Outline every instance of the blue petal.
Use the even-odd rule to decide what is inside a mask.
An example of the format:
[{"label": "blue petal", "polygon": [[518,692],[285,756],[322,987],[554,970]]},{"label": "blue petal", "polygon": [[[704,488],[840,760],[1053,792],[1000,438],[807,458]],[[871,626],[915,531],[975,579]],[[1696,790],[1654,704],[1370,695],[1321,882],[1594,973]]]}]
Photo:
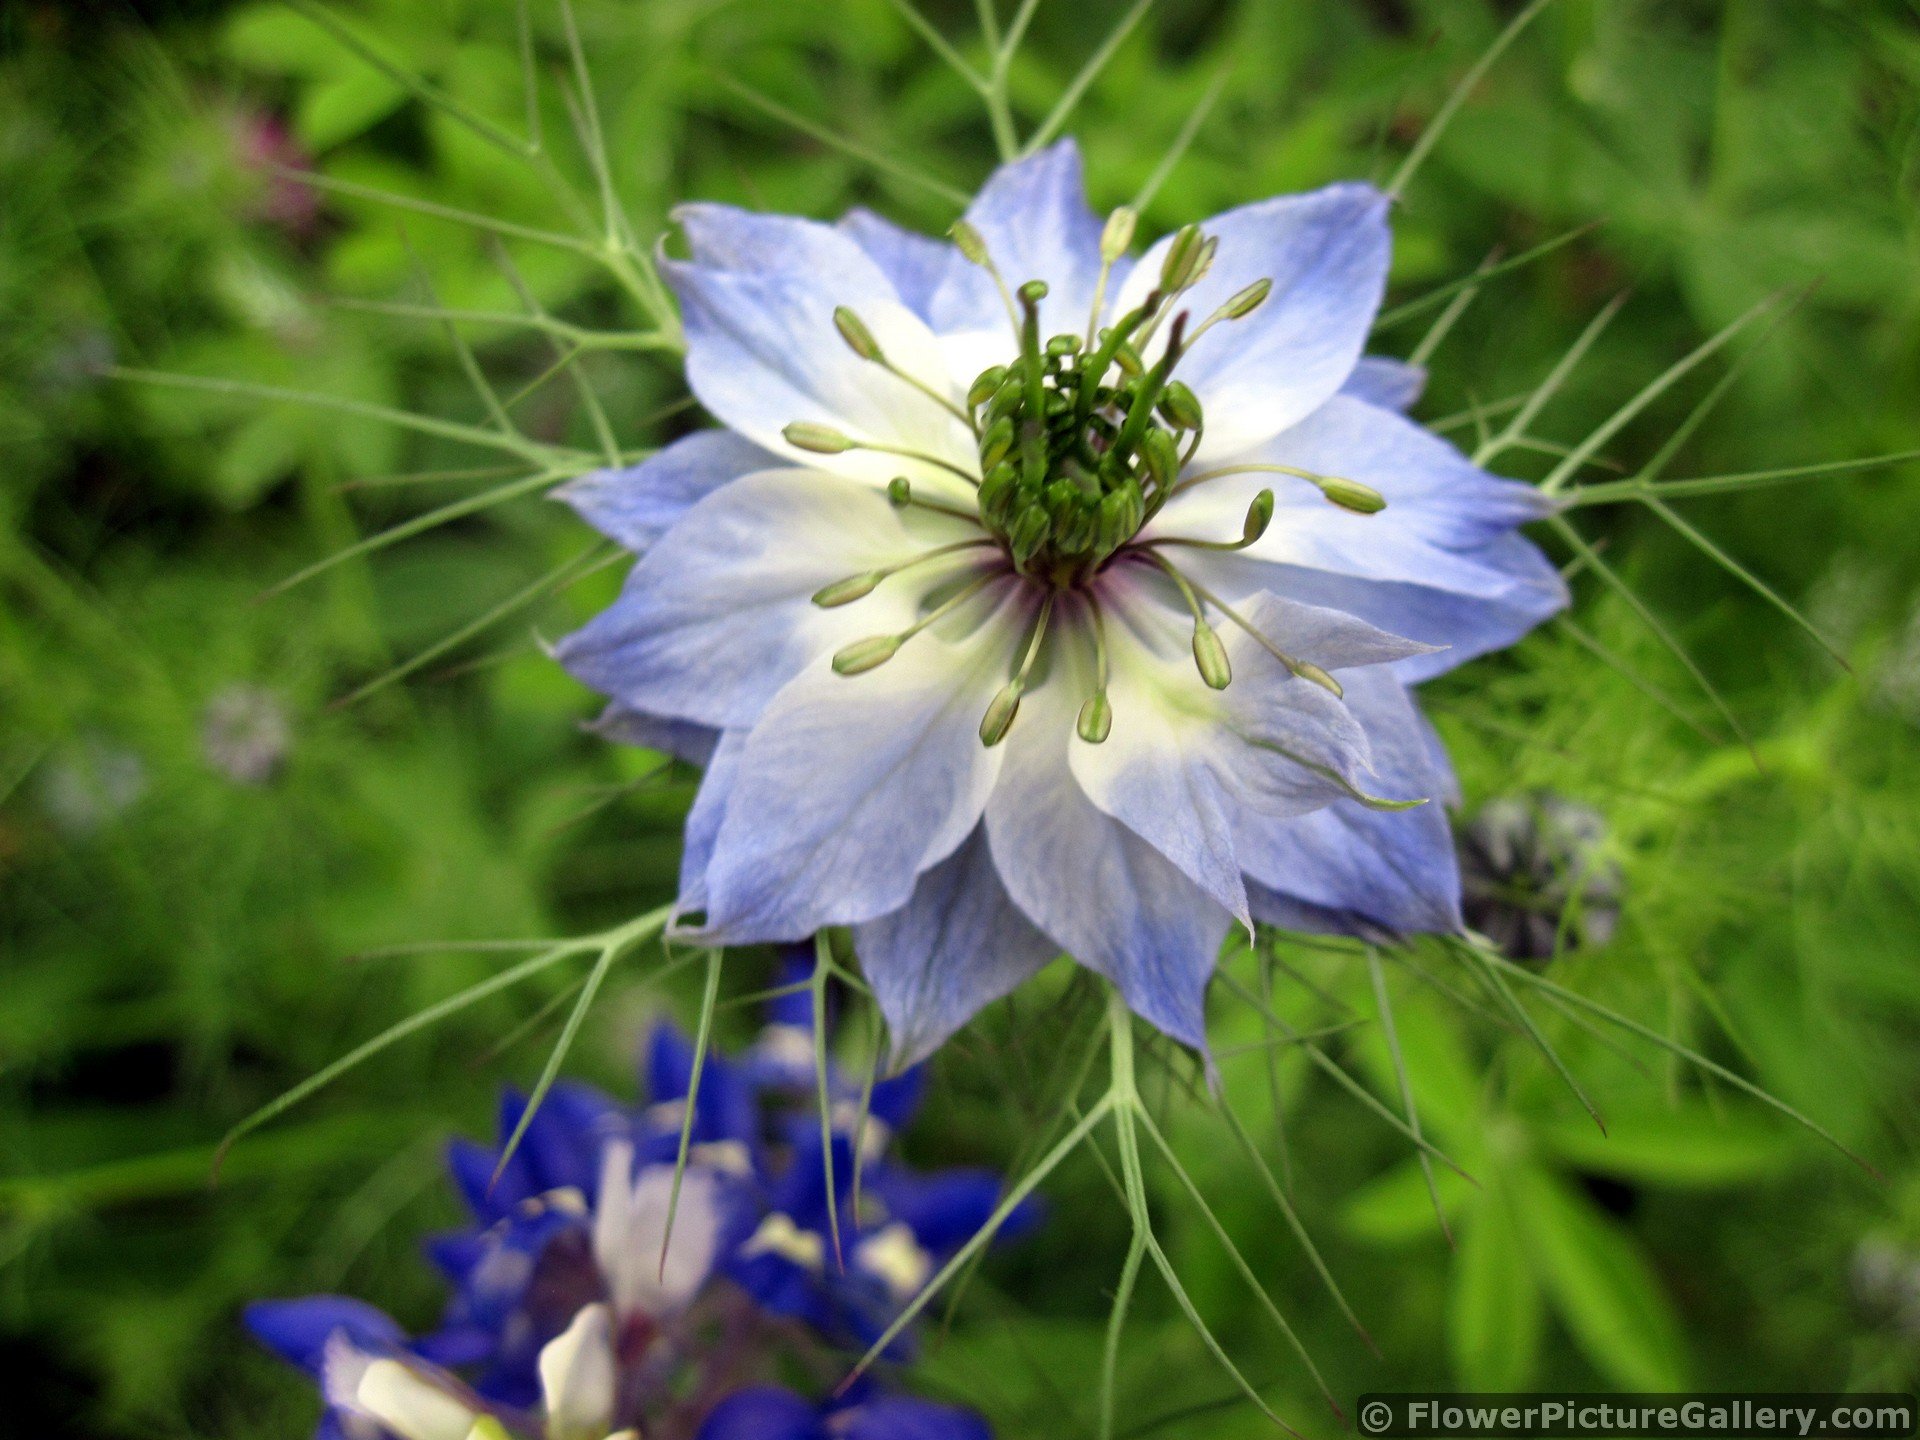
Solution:
[{"label": "blue petal", "polygon": [[[680,300],[687,341],[686,374],[690,389],[728,428],[776,454],[810,464],[823,460],[793,448],[783,437],[784,427],[798,421],[830,426],[862,439],[933,454],[962,466],[976,462],[976,450],[964,425],[936,401],[850,350],[834,324],[835,308],[847,306],[869,327],[890,361],[935,390],[953,390],[946,360],[930,328],[902,303],[891,282],[851,237],[818,223],[698,206],[699,222],[684,220],[695,243],[695,262],[661,261],[661,272]],[[865,476],[880,486],[902,471],[935,487],[956,484],[939,469],[895,456],[854,452],[824,459],[825,468]]]},{"label": "blue petal", "polygon": [[1382,791],[1398,796],[1431,796],[1431,802],[1412,811],[1382,812],[1346,800],[1310,815],[1274,821],[1243,812],[1236,822],[1236,850],[1260,891],[1269,924],[1304,918],[1317,930],[1337,925],[1347,933],[1454,931],[1461,927],[1458,866],[1442,800],[1449,780],[1435,765],[1426,732],[1404,687],[1388,673],[1369,669],[1344,676],[1346,703],[1369,733],[1373,770]]},{"label": "blue petal", "polygon": [[704,768],[711,762],[719,736],[715,729],[690,722],[647,714],[615,700],[586,728],[616,743],[657,751],[689,764]]},{"label": "blue petal", "polygon": [[[884,1205],[889,1218],[906,1224],[922,1247],[943,1258],[954,1253],[981,1229],[1005,1196],[1004,1177],[985,1169],[949,1169],[929,1175],[917,1175],[898,1166],[886,1166],[869,1184]],[[1025,1202],[1014,1210],[995,1237],[1007,1241],[1029,1231],[1040,1219],[1037,1205]]]},{"label": "blue petal", "polygon": [[[1369,795],[1367,733],[1351,711],[1325,689],[1297,677],[1246,630],[1222,623],[1233,683],[1221,692],[1206,688],[1190,661],[1190,620],[1152,599],[1154,591],[1122,572],[1110,571],[1103,597],[1110,611],[1112,732],[1104,744],[1068,743],[1072,773],[1089,800],[1149,843],[1219,903],[1251,926],[1231,818],[1243,808],[1271,820],[1313,811],[1348,796]],[[1252,631],[1290,656],[1335,671],[1397,659],[1423,649],[1343,614],[1262,594],[1248,598],[1236,612]],[[1073,676],[1070,693],[1086,694],[1087,682]]]},{"label": "blue petal", "polygon": [[717,202],[688,202],[674,207],[670,217],[685,233],[694,264],[717,271],[755,272],[812,278],[844,271],[848,283],[876,293],[891,294],[891,286],[878,284],[879,273],[837,227],[811,218],[752,211]]},{"label": "blue petal", "polygon": [[338,1333],[356,1348],[378,1352],[402,1346],[406,1337],[400,1326],[382,1311],[356,1299],[331,1295],[317,1295],[296,1299],[255,1302],[243,1311],[243,1323],[258,1341],[286,1361],[318,1379],[327,1342]]},{"label": "blue petal", "polygon": [[454,1284],[460,1284],[484,1255],[486,1248],[482,1233],[473,1229],[428,1236],[423,1243],[423,1249],[429,1259]]},{"label": "blue petal", "polygon": [[[792,1155],[768,1193],[768,1209],[788,1215],[800,1229],[826,1235],[830,1228],[822,1138],[817,1115],[799,1113],[789,1117],[783,1133]],[[851,1136],[841,1130],[833,1134],[835,1202],[843,1211],[851,1193],[853,1177]],[[850,1229],[853,1217],[843,1216]]]},{"label": "blue petal", "polygon": [[1193,559],[1197,572],[1220,575],[1231,596],[1244,590],[1227,576],[1264,562],[1315,569],[1372,581],[1421,585],[1495,599],[1524,582],[1507,567],[1484,563],[1483,547],[1552,512],[1554,502],[1533,487],[1487,475],[1445,441],[1398,415],[1350,396],[1336,396],[1299,424],[1234,459],[1234,463],[1277,464],[1362,482],[1382,494],[1387,508],[1374,514],[1357,514],[1328,503],[1312,484],[1256,471],[1225,475],[1185,490],[1165,507],[1150,528],[1151,533],[1225,537],[1238,534],[1249,504],[1262,489],[1274,493],[1275,517],[1262,540],[1240,553],[1199,552]]},{"label": "blue petal", "polygon": [[698,1433],[697,1440],[819,1440],[823,1435],[816,1406],[793,1392],[772,1386],[743,1389],[726,1398],[711,1412]]},{"label": "blue petal", "polygon": [[736,1257],[727,1266],[728,1277],[750,1296],[759,1307],[771,1314],[800,1320],[825,1334],[834,1330],[835,1314],[819,1275],[782,1256],[771,1253],[761,1253],[748,1257]]},{"label": "blue petal", "polygon": [[758,473],[729,484],[699,503],[635,565],[614,605],[556,646],[556,656],[577,679],[641,711],[718,728],[751,726],[774,694],[814,658],[856,638],[910,622],[919,593],[913,582],[931,583],[948,573],[931,564],[884,586],[858,604],[823,610],[810,601],[817,589],[848,576],[913,558],[929,544],[978,536],[966,523],[923,511],[903,512],[861,481],[797,469]]},{"label": "blue petal", "polygon": [[[1086,202],[1080,154],[1074,142],[1067,138],[1032,156],[1001,167],[988,179],[964,216],[979,231],[1000,274],[1011,290],[1032,279],[1044,280],[1050,289],[1040,307],[1042,337],[1086,331],[1100,268],[1099,245],[1103,224]],[[991,275],[953,251],[945,278],[930,298],[929,313],[935,329],[942,333],[992,331],[1011,338],[1005,304]]]},{"label": "blue petal", "polygon": [[[765,1006],[765,1021],[769,1026],[784,1025],[812,1033],[812,997],[805,989],[799,989],[771,997]],[[770,988],[783,990],[809,982],[813,974],[816,958],[812,944],[798,944],[781,947],[779,962]]]},{"label": "blue petal", "polygon": [[[926,1088],[926,1069],[916,1065],[875,1084],[871,1098],[870,1113],[896,1132],[904,1127],[918,1110]],[[998,886],[997,873],[992,883]]]},{"label": "blue petal", "polygon": [[[525,1156],[532,1195],[571,1187],[584,1197],[591,1195],[598,1178],[603,1145],[625,1124],[622,1111],[608,1096],[582,1083],[562,1081],[553,1084],[528,1123],[515,1157]],[[502,1096],[501,1119],[503,1144],[520,1120],[526,1101],[511,1089]]]},{"label": "blue petal", "polygon": [[498,1350],[498,1337],[483,1327],[450,1325],[420,1340],[414,1347],[415,1353],[431,1364],[446,1368],[463,1368],[483,1363],[491,1358]]},{"label": "blue petal", "polygon": [[[1246,318],[1213,326],[1180,362],[1180,374],[1204,405],[1207,425],[1199,456],[1206,461],[1235,455],[1304,419],[1338,391],[1355,369],[1384,290],[1391,247],[1386,221],[1387,197],[1367,184],[1345,183],[1303,195],[1279,197],[1242,207],[1203,223],[1202,230],[1220,241],[1214,265],[1180,302],[1197,323],[1257,280],[1271,280],[1274,289],[1264,303]],[[1122,290],[1116,313],[1138,304],[1158,281],[1170,236],[1148,251]]]},{"label": "blue petal", "polygon": [[486,1222],[496,1219],[514,1205],[529,1198],[534,1193],[523,1162],[516,1156],[501,1173],[497,1185],[493,1179],[500,1155],[497,1150],[463,1137],[455,1137],[447,1146],[446,1159],[451,1178],[469,1210],[477,1219]]},{"label": "blue petal", "polygon": [[754,471],[783,468],[790,463],[727,430],[705,430],[682,437],[633,468],[597,470],[563,485],[552,493],[572,507],[592,526],[637,554],[643,553],[697,502],[727,482]]},{"label": "blue petal", "polygon": [[[751,1144],[758,1139],[758,1106],[741,1066],[711,1049],[703,1066],[692,1137],[696,1144],[735,1140]],[[652,1103],[682,1099],[688,1092],[694,1057],[693,1040],[670,1023],[662,1022],[653,1031],[647,1054],[647,1096]],[[677,1150],[677,1126],[671,1138]]]},{"label": "blue petal", "polygon": [[954,851],[973,829],[999,771],[1000,751],[979,744],[979,719],[1006,675],[1017,627],[996,624],[957,647],[931,632],[916,637],[878,669],[851,677],[835,674],[824,657],[779,693],[748,737],[705,879],[706,920],[702,939],[730,944],[803,938],[829,924],[862,922],[897,910],[909,900],[919,874]]},{"label": "blue petal", "polygon": [[1427,381],[1427,372],[1424,367],[1390,357],[1361,357],[1339,393],[1350,395],[1374,405],[1404,414],[1419,400]]},{"label": "blue petal", "polygon": [[909,1397],[884,1396],[835,1415],[836,1434],[847,1440],[991,1440],[991,1431],[984,1421],[972,1412]]},{"label": "blue petal", "polygon": [[678,905],[681,913],[703,911],[706,905],[705,875],[725,815],[748,732],[741,729],[722,733],[706,769],[683,829],[683,845],[680,871]]},{"label": "blue petal", "polygon": [[1404,682],[1415,683],[1440,675],[1478,656],[1505,648],[1566,607],[1570,597],[1564,580],[1548,558],[1522,534],[1510,533],[1458,553],[1483,572],[1506,575],[1506,583],[1491,596],[1462,593],[1435,586],[1374,581],[1293,566],[1274,566],[1260,582],[1300,600],[1345,611],[1389,631],[1444,648],[1394,663],[1393,672]]},{"label": "blue petal", "polygon": [[952,245],[904,229],[863,208],[855,208],[843,217],[837,227],[853,238],[892,283],[902,302],[922,319],[929,319],[931,299],[958,255]]},{"label": "blue petal", "polygon": [[891,1039],[891,1063],[897,1067],[918,1063],[986,1005],[1004,996],[1051,961],[1060,949],[1026,918],[1007,895],[994,868],[983,828],[977,830],[953,855],[921,876],[909,902],[896,912],[856,928],[854,939],[863,970],[886,1018]]},{"label": "blue petal", "polygon": [[992,857],[1009,894],[1034,923],[1077,960],[1113,980],[1134,1010],[1175,1039],[1199,1049],[1205,1046],[1204,994],[1230,921],[1229,913],[1145,841],[1092,805],[1073,777],[1066,758],[1082,690],[1054,678],[1031,698],[1002,748],[1008,752],[1002,779],[987,807],[986,824]]}]

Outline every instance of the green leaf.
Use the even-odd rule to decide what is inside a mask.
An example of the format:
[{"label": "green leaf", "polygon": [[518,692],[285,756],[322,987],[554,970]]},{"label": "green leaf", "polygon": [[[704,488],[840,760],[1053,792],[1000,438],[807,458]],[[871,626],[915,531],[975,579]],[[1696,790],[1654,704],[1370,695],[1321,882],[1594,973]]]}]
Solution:
[{"label": "green leaf", "polygon": [[1455,1374],[1464,1390],[1505,1391],[1525,1388],[1535,1373],[1545,1314],[1539,1281],[1531,1267],[1525,1247],[1512,1222],[1504,1194],[1495,1191],[1465,1216],[1459,1251],[1452,1270],[1446,1322],[1450,1356]]},{"label": "green leaf", "polygon": [[[1356,1239],[1384,1246],[1399,1246],[1441,1237],[1426,1182],[1417,1159],[1409,1158],[1352,1192],[1340,1212],[1341,1227]],[[1450,1224],[1475,1192],[1472,1186],[1455,1173],[1444,1168],[1434,1171],[1434,1183]]]},{"label": "green leaf", "polygon": [[1791,1140],[1776,1127],[1753,1115],[1718,1116],[1696,1106],[1615,1114],[1610,1136],[1597,1135],[1591,1127],[1563,1122],[1541,1124],[1534,1129],[1537,1140],[1559,1158],[1583,1170],[1624,1179],[1664,1185],[1712,1186],[1746,1182],[1778,1170],[1792,1156]]},{"label": "green leaf", "polygon": [[1508,1175],[1517,1223],[1528,1241],[1553,1303],[1584,1354],[1610,1381],[1628,1390],[1675,1391],[1687,1388],[1687,1368],[1682,1330],[1649,1264],[1623,1230],[1561,1182],[1541,1172],[1522,1169]]},{"label": "green leaf", "polygon": [[[1396,1007],[1394,1034],[1416,1107],[1430,1132],[1436,1131],[1445,1138],[1448,1148],[1463,1155],[1470,1170],[1482,1144],[1482,1081],[1458,1034],[1435,1005],[1410,1000]],[[1353,1048],[1383,1091],[1399,1098],[1399,1073],[1383,1027],[1372,1027],[1356,1036]]]},{"label": "green leaf", "polygon": [[405,89],[376,71],[358,68],[316,83],[302,93],[296,112],[295,128],[302,142],[313,151],[323,151],[365,132],[394,112],[408,98]]}]

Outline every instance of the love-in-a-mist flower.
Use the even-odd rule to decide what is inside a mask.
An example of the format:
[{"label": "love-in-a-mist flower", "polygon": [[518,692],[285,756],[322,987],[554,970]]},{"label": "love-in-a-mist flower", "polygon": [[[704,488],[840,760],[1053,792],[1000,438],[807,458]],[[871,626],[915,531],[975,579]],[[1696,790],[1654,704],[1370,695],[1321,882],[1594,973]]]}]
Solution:
[{"label": "love-in-a-mist flower", "polygon": [[1067,142],[997,172],[944,244],[856,211],[836,226],[698,203],[677,212],[693,258],[662,263],[685,313],[690,387],[726,428],[685,437],[634,469],[585,476],[565,493],[586,518],[640,556],[617,603],[558,648],[571,672],[613,698],[605,728],[707,766],[687,832],[680,901],[711,943],[785,940],[848,924],[902,1060],[915,1058],[1063,951],[1109,977],[1137,1012],[1183,1042],[1202,1044],[1204,988],[1233,923],[1419,931],[1459,926],[1458,876],[1443,814],[1451,777],[1406,687],[1517,637],[1565,602],[1558,574],[1516,528],[1547,508],[1533,488],[1493,478],[1400,414],[1420,387],[1411,367],[1361,356],[1389,267],[1388,198],[1360,183],[1255,203],[1164,238],[1131,264],[1132,213],[1099,220],[1083,200],[1078,152]]}]

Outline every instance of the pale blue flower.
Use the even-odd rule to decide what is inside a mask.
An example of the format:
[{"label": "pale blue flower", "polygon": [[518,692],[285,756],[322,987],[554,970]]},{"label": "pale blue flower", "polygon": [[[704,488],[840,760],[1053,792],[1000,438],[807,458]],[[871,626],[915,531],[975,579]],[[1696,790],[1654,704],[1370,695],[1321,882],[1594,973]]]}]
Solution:
[{"label": "pale blue flower", "polygon": [[697,203],[678,212],[693,258],[662,263],[684,309],[691,389],[726,428],[682,438],[640,466],[575,481],[565,498],[640,557],[617,603],[558,649],[571,672],[613,698],[607,730],[707,766],[687,832],[680,900],[712,943],[789,940],[848,924],[902,1060],[913,1060],[1063,951],[1113,980],[1136,1011],[1182,1042],[1203,1044],[1205,988],[1229,926],[1257,921],[1372,933],[1456,929],[1459,881],[1441,804],[1453,794],[1446,762],[1406,687],[1515,639],[1566,602],[1558,574],[1516,528],[1548,509],[1533,488],[1491,477],[1400,414],[1424,378],[1402,363],[1361,357],[1389,266],[1388,198],[1360,183],[1261,201],[1166,238],[1129,263],[1130,214],[1102,223],[1084,202],[1078,152],[1065,142],[992,176],[949,245],[856,211],[836,226]]}]

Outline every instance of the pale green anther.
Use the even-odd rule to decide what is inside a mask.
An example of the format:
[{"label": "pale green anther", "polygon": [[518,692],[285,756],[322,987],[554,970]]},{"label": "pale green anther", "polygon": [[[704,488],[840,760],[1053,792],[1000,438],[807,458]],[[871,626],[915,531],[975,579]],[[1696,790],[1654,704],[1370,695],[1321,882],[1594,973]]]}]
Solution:
[{"label": "pale green anther", "polygon": [[855,442],[844,434],[829,427],[809,422],[794,422],[784,427],[782,433],[787,442],[797,448],[815,453],[828,454],[844,453],[855,448]]},{"label": "pale green anther", "polygon": [[1333,476],[1320,476],[1315,482],[1328,500],[1344,509],[1361,514],[1377,513],[1386,508],[1386,500],[1379,492],[1368,486],[1352,480]]},{"label": "pale green anther", "polygon": [[1216,690],[1223,690],[1232,682],[1231,666],[1223,643],[1215,630],[1203,620],[1196,619],[1192,644],[1193,654],[1200,674],[1207,685]]},{"label": "pale green anther", "polygon": [[876,570],[846,578],[823,587],[811,596],[812,603],[822,608],[834,608],[863,598],[872,592],[886,577],[886,571]]},{"label": "pale green anther", "polygon": [[1292,673],[1327,690],[1337,698],[1343,697],[1344,693],[1343,689],[1339,684],[1327,671],[1311,662],[1295,660],[1290,665]]},{"label": "pale green anther", "polygon": [[949,232],[951,237],[965,258],[971,263],[984,267],[990,267],[991,263],[984,239],[971,223],[963,219],[954,223]]},{"label": "pale green anther", "polygon": [[1050,289],[1044,280],[1033,279],[1025,282],[1018,287],[1016,294],[1023,305],[1035,306],[1048,295]]},{"label": "pale green anther", "polygon": [[1126,253],[1132,244],[1139,215],[1132,207],[1122,206],[1112,212],[1104,225],[1100,243],[1100,254],[1103,261],[1110,265]]},{"label": "pale green anther", "polygon": [[1148,431],[1141,439],[1140,449],[1149,471],[1160,490],[1164,492],[1172,486],[1178,474],[1180,462],[1177,444],[1169,431],[1155,428]]},{"label": "pale green anther", "polygon": [[1262,537],[1270,524],[1274,513],[1274,492],[1270,489],[1262,489],[1251,502],[1244,521],[1242,543],[1250,546]]},{"label": "pale green anther", "polygon": [[835,672],[844,676],[856,675],[874,669],[893,657],[904,643],[904,637],[897,635],[883,635],[868,637],[848,644],[834,654],[831,663]]},{"label": "pale green anther", "polygon": [[996,365],[980,374],[970,387],[967,397],[968,409],[976,409],[988,402],[999,391],[1008,371],[1005,366]]},{"label": "pale green anther", "polygon": [[988,429],[982,439],[980,451],[982,469],[990,471],[1008,456],[1013,447],[1015,436],[1013,421],[1010,416],[1003,416]]},{"label": "pale green anther", "polygon": [[880,363],[883,359],[882,352],[871,332],[855,313],[845,306],[838,306],[833,313],[833,323],[841,336],[851,350],[862,359]]},{"label": "pale green anther", "polygon": [[1194,278],[1202,244],[1202,236],[1198,225],[1189,224],[1176,233],[1163,260],[1159,290],[1169,295],[1185,287]]},{"label": "pale green anther", "polygon": [[979,729],[979,737],[983,745],[990,748],[998,744],[1004,739],[1017,715],[1023,692],[1018,680],[1007,683],[994,697],[982,718]]},{"label": "pale green anther", "polygon": [[1089,696],[1080,709],[1076,726],[1077,733],[1082,740],[1090,744],[1101,744],[1109,737],[1112,724],[1112,709],[1106,690],[1100,690]]},{"label": "pale green anther", "polygon": [[1187,283],[1191,285],[1196,284],[1209,273],[1218,250],[1218,236],[1209,236],[1202,242],[1190,277]]},{"label": "pale green anther", "polygon": [[1082,343],[1080,336],[1069,334],[1060,334],[1051,338],[1045,347],[1047,355],[1062,359],[1072,356],[1080,350]]},{"label": "pale green anther", "polygon": [[1173,380],[1165,388],[1158,403],[1159,411],[1166,420],[1178,429],[1190,431],[1199,429],[1203,422],[1203,414],[1199,401],[1190,388],[1181,381]]},{"label": "pale green anther", "polygon": [[1236,320],[1246,316],[1262,305],[1269,296],[1273,287],[1271,279],[1263,278],[1241,290],[1226,302],[1220,313],[1225,320]]},{"label": "pale green anther", "polygon": [[897,508],[903,508],[911,502],[911,483],[906,476],[896,476],[887,485],[887,495],[890,503]]}]

